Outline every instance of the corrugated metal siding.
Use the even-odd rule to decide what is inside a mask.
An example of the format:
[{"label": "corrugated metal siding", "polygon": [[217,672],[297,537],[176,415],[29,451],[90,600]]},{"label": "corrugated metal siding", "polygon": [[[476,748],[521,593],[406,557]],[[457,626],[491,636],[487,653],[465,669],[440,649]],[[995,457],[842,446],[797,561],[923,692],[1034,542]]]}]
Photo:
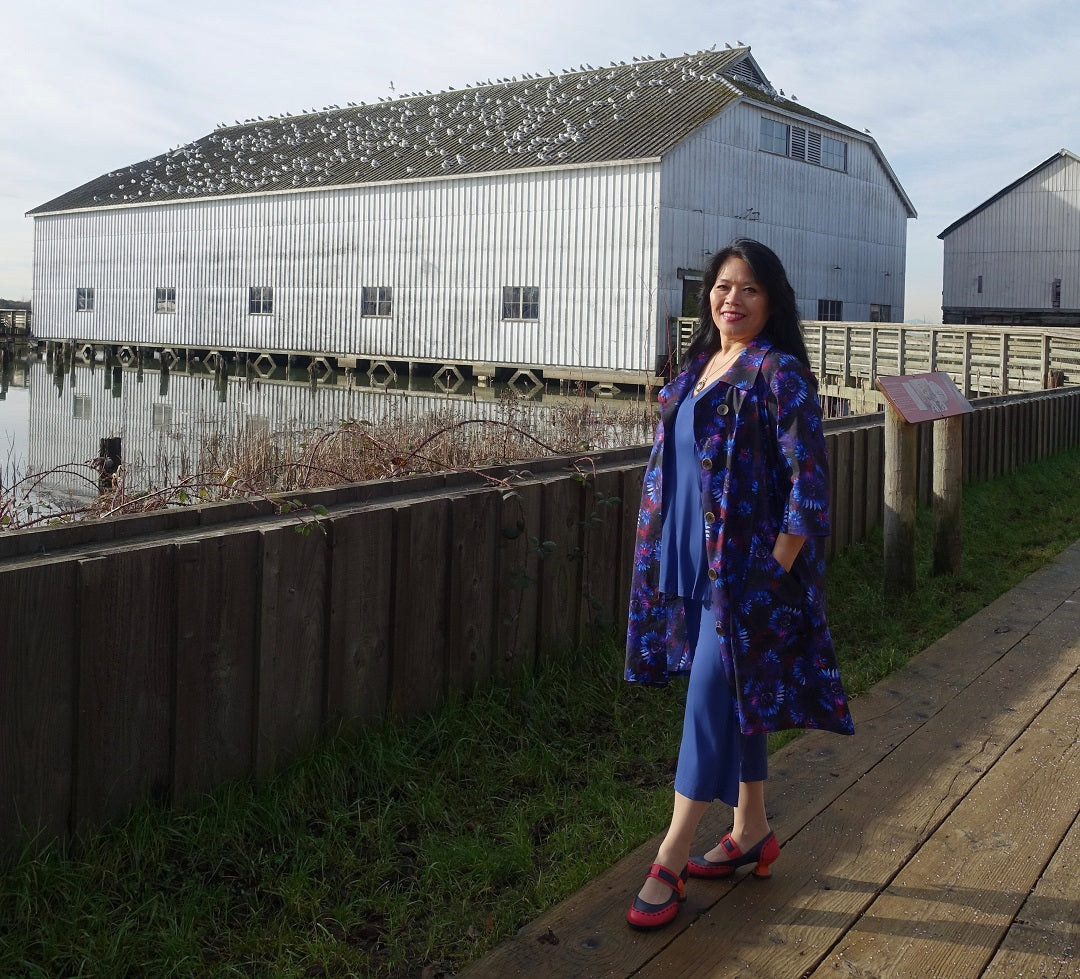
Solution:
[{"label": "corrugated metal siding", "polygon": [[677,267],[702,269],[706,257],[738,235],[755,238],[772,247],[785,263],[798,297],[801,315],[810,320],[818,317],[817,299],[843,300],[844,320],[869,321],[871,303],[888,304],[893,319],[902,322],[908,210],[868,144],[846,132],[835,134],[848,145],[848,171],[844,173],[758,150],[761,115],[821,130],[815,121],[763,110],[743,103],[707,124],[662,159],[661,201],[664,212],[660,250],[661,291],[670,309],[681,302],[681,284],[675,277]]},{"label": "corrugated metal siding", "polygon": [[[515,174],[303,194],[271,195],[37,217],[35,231],[35,324],[40,337],[246,349],[305,350],[400,358],[644,370],[652,367],[657,224],[657,165],[641,164]],[[503,285],[540,286],[540,320],[524,322],[500,320]],[[390,318],[360,317],[361,286],[392,286],[395,312]],[[250,286],[274,287],[274,315],[247,315]],[[177,287],[177,313],[154,313],[154,289],[159,286]],[[95,288],[95,312],[75,312],[75,288]]]},{"label": "corrugated metal siding", "polygon": [[[1060,156],[944,235],[944,271],[943,302],[944,306],[1001,309],[1051,309],[1051,282],[1061,278],[1060,307],[1080,310],[1080,164],[1072,156]],[[983,276],[983,292],[978,292],[978,276]]]}]

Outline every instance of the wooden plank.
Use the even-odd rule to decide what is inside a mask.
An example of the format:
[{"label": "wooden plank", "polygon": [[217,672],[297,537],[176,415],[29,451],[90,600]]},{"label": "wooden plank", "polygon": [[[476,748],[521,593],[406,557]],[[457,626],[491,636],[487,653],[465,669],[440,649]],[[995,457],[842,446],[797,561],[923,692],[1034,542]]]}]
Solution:
[{"label": "wooden plank", "polygon": [[582,578],[583,584],[580,629],[586,643],[609,636],[616,621],[625,618],[626,608],[621,606],[622,583],[619,577],[619,559],[621,542],[623,501],[620,474],[614,470],[601,471],[591,477],[584,493],[584,514],[582,520]]},{"label": "wooden plank", "polygon": [[444,699],[447,671],[448,581],[447,545],[448,521],[447,500],[436,498],[395,506],[395,560],[394,607],[390,691],[391,712],[397,717],[406,717],[428,712]]},{"label": "wooden plank", "polygon": [[981,979],[1015,979],[1020,976],[1043,977],[1047,979],[1066,979],[1080,975],[1080,915],[1077,911],[1080,900],[1080,820],[1076,820],[1058,847],[1053,857],[1024,903],[989,965],[981,975]]},{"label": "wooden plank", "polygon": [[540,560],[538,569],[539,599],[538,663],[547,656],[567,652],[575,647],[579,639],[581,588],[581,514],[582,500],[581,483],[568,475],[542,481],[541,535],[541,546],[554,545]]},{"label": "wooden plank", "polygon": [[868,462],[867,453],[868,431],[865,427],[852,432],[852,450],[850,466],[850,502],[851,514],[849,543],[862,542],[866,537],[868,529],[867,522],[867,468]]},{"label": "wooden plank", "polygon": [[391,647],[392,584],[394,579],[394,513],[390,507],[377,507],[331,517],[331,598],[327,671],[327,716],[330,721],[362,725],[381,723],[388,711]]},{"label": "wooden plank", "polygon": [[[887,966],[889,974],[955,978],[980,976],[1077,813],[1075,788],[1080,782],[1080,675],[1075,673],[1076,646],[1072,647],[1074,675],[917,852],[919,858],[906,865],[875,900],[813,976],[833,976],[839,968],[850,974]],[[1076,921],[1075,903],[1070,916]]]},{"label": "wooden plank", "polygon": [[854,471],[853,466],[853,432],[845,432],[838,435],[832,448],[831,461],[831,468],[836,474],[836,491],[830,502],[831,533],[836,551],[844,550],[852,541],[852,504]]},{"label": "wooden plank", "polygon": [[540,540],[542,493],[538,480],[516,484],[512,490],[503,493],[501,503],[500,535],[497,551],[498,570],[496,575],[498,644],[494,668],[497,675],[508,681],[514,680],[523,672],[531,672],[535,668],[539,599],[538,576],[538,556],[531,542]]},{"label": "wooden plank", "polygon": [[59,561],[27,567],[6,568],[0,574],[5,613],[0,618],[0,854],[9,853],[27,838],[38,836],[41,843],[67,840],[74,773],[74,750],[77,708],[77,660],[75,638],[77,567],[74,561]]},{"label": "wooden plank", "polygon": [[225,781],[247,777],[254,772],[253,732],[255,713],[255,660],[259,599],[257,570],[260,540],[257,532],[236,530],[226,535],[178,542],[175,546],[177,619],[175,681],[175,735],[173,749],[173,801],[180,803],[196,798]]},{"label": "wooden plank", "polygon": [[866,498],[867,502],[867,530],[881,526],[884,518],[884,425],[878,425],[868,430],[867,437]]},{"label": "wooden plank", "polygon": [[78,560],[78,639],[79,659],[78,722],[75,789],[75,831],[87,831],[124,816],[135,805],[151,798],[166,801],[171,779],[172,694],[174,678],[175,620],[174,548],[165,542],[111,552],[107,555]]},{"label": "wooden plank", "polygon": [[623,470],[621,474],[621,493],[623,502],[621,512],[620,550],[618,578],[619,587],[617,605],[619,622],[627,616],[629,603],[629,594],[635,557],[637,522],[640,509],[643,481],[646,465],[644,464]]},{"label": "wooden plank", "polygon": [[496,608],[497,539],[501,510],[498,491],[491,490],[454,497],[449,502],[449,613],[447,655],[447,688],[467,693],[491,678],[497,643]]},{"label": "wooden plank", "polygon": [[[674,923],[655,935],[630,932],[624,913],[655,854],[660,837],[649,840],[554,909],[534,921],[461,973],[462,977],[551,976],[629,976],[656,958],[654,976],[715,975],[718,962],[739,963],[740,975],[774,977],[767,965],[748,966],[743,952],[782,945],[800,959],[798,975],[815,965],[815,958],[797,954],[817,948],[819,957],[830,947],[821,935],[795,942],[772,926],[813,900],[854,893],[835,875],[823,876],[829,862],[863,836],[858,828],[865,809],[837,807],[823,833],[810,834],[821,814],[873,774],[874,782],[862,795],[905,822],[903,803],[910,797],[917,810],[905,834],[917,839],[916,825],[932,828],[942,799],[926,785],[927,772],[942,764],[933,787],[953,778],[960,758],[963,778],[973,778],[981,744],[991,738],[990,752],[1002,750],[1009,734],[988,731],[983,719],[993,711],[1023,727],[1022,712],[999,696],[1039,685],[1045,702],[1057,691],[1056,677],[1069,668],[1058,641],[1056,665],[1022,650],[1023,640],[1074,593],[1080,569],[1080,545],[1075,545],[1057,560],[971,618],[911,661],[908,666],[853,702],[857,736],[847,739],[811,731],[770,757],[769,810],[771,825],[785,847],[770,885],[691,882],[686,905]],[[709,808],[698,834],[697,850],[710,846],[730,825],[730,809],[717,805]],[[827,930],[833,919],[830,909],[807,905],[806,918]],[[968,724],[968,742],[959,745],[936,724]],[[850,866],[849,882],[867,880],[857,859]],[[870,858],[895,857],[891,844],[883,851],[865,847]],[[873,889],[857,891],[864,904],[873,897]],[[560,941],[540,941],[550,932]],[[685,945],[691,946],[691,955],[679,954]],[[888,771],[877,772],[892,757]],[[698,917],[711,906],[709,918]]]},{"label": "wooden plank", "polygon": [[[837,433],[827,433],[826,438],[826,453],[829,460],[829,483],[830,517],[832,519],[832,502],[838,498],[840,481],[837,464],[833,461],[838,452],[838,443],[841,436]],[[825,541],[825,556],[827,560],[832,558],[839,548],[834,530]]]},{"label": "wooden plank", "polygon": [[261,530],[259,628],[256,716],[255,772],[258,778],[266,778],[283,767],[318,736],[323,720],[329,598],[327,538],[320,526],[290,522],[274,528]]}]

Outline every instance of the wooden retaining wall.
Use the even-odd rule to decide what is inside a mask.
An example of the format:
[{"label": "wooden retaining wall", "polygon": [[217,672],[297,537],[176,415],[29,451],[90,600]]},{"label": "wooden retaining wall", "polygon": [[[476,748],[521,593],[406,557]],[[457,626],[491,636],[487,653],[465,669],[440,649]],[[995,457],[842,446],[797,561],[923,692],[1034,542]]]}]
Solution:
[{"label": "wooden retaining wall", "polygon": [[[33,834],[62,841],[117,819],[146,798],[182,805],[229,779],[268,777],[317,737],[343,723],[365,725],[431,711],[450,691],[509,680],[579,643],[621,630],[628,591],[638,499],[648,448],[602,452],[591,460],[546,459],[521,467],[366,483],[304,494],[307,506],[327,508],[323,517],[276,513],[267,502],[218,504],[0,536],[0,850]],[[1027,462],[1080,443],[1080,387],[983,400],[965,420],[965,480],[991,479]],[[881,414],[826,422],[833,478],[833,552],[859,540],[882,519],[883,423]],[[932,432],[927,425],[920,433],[919,482],[924,500],[930,495]]]}]

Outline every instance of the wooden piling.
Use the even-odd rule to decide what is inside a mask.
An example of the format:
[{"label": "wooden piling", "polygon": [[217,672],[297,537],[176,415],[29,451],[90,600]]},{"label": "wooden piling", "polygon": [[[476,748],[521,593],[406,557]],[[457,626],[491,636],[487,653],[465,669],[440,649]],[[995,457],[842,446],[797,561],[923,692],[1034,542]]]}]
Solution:
[{"label": "wooden piling", "polygon": [[963,415],[953,415],[933,422],[933,514],[934,530],[933,553],[933,571],[935,575],[960,573],[962,566],[962,539],[961,516],[963,473]]},{"label": "wooden piling", "polygon": [[917,480],[917,426],[905,422],[897,410],[890,405],[885,412],[885,459],[884,570],[886,594],[909,593],[915,589],[915,524]]}]

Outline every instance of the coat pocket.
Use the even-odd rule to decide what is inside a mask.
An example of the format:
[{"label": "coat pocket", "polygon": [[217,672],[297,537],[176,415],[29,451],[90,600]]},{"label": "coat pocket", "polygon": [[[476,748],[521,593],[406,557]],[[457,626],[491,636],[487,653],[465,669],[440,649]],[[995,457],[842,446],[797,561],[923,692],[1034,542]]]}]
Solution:
[{"label": "coat pocket", "polygon": [[751,662],[770,653],[782,655],[796,647],[803,647],[810,630],[810,619],[806,589],[794,574],[786,571],[769,552],[752,564],[748,572],[742,596],[736,607],[739,636]]}]

